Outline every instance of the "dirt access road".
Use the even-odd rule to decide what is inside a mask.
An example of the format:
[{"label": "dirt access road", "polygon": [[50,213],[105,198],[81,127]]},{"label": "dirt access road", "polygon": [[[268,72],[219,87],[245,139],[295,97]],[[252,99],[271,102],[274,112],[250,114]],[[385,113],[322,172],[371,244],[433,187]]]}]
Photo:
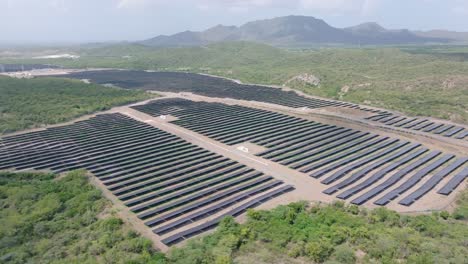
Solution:
[{"label": "dirt access road", "polygon": [[[296,201],[305,200],[313,202],[319,202],[330,203],[338,198],[321,193],[330,186],[321,184],[319,180],[312,178],[305,174],[268,160],[255,156],[255,154],[263,150],[263,148],[248,142],[233,146],[226,145],[194,132],[170,123],[175,117],[169,116],[165,119],[151,116],[135,110],[128,106],[122,106],[96,114],[112,113],[121,113],[145,123],[178,136],[189,142],[226,157],[264,173],[295,187],[294,191],[279,196],[257,207],[259,209],[269,209],[281,204],[286,204]],[[164,94],[168,97],[179,97],[196,101],[218,102],[229,104],[237,104],[262,109],[275,111],[319,122],[346,127],[421,143],[430,148],[459,155],[468,155],[468,149],[465,145],[447,141],[440,141],[436,138],[431,138],[419,135],[402,133],[369,124],[334,113],[329,109],[303,110],[256,102],[214,98],[206,97],[183,93],[184,94]],[[448,196],[438,195],[434,189],[410,207],[401,206],[394,201],[385,207],[403,213],[423,213],[438,210],[450,209],[457,195],[466,185],[466,183]],[[167,246],[161,243],[161,237],[157,236],[133,213],[96,178],[91,176],[91,182],[103,191],[104,195],[113,202],[118,211],[118,215],[144,236],[154,241],[154,245],[163,251],[169,250]],[[373,208],[378,207],[371,202],[381,197],[380,194],[362,206]],[[84,120],[96,115],[92,114],[67,123],[72,123],[78,120]],[[240,145],[249,148],[249,153],[237,149]],[[408,190],[408,194],[422,185],[422,182]],[[392,176],[393,172],[375,184],[379,184]],[[236,218],[241,221],[245,218],[245,214]],[[131,105],[146,104],[150,100]],[[21,132],[16,134],[30,132],[30,130]],[[362,182],[359,181],[349,187]],[[365,188],[362,192],[369,190]],[[446,179],[441,184],[446,183]],[[33,129],[40,130],[45,128]],[[53,125],[58,126],[65,124]]]},{"label": "dirt access road", "polygon": [[363,119],[374,114],[354,109],[342,107],[329,107],[313,109],[291,108],[274,104],[225,98],[216,98],[197,95],[190,93],[165,93],[157,92],[167,97],[188,99],[195,101],[214,102],[232,105],[236,104],[239,105],[278,112],[317,122],[345,127],[392,137],[421,143],[430,148],[452,153],[457,155],[468,156],[468,141],[445,137],[438,135],[404,129],[397,129],[379,124],[374,122]]},{"label": "dirt access road", "polygon": [[[282,181],[295,187],[296,190],[288,194],[276,198],[271,201],[264,204],[259,208],[269,208],[279,204],[286,204],[293,201],[305,200],[312,201],[316,201],[328,203],[338,199],[333,196],[327,195],[321,192],[330,187],[307,175],[274,162],[255,156],[262,148],[251,143],[243,143],[233,146],[226,145],[202,135],[173,124],[169,122],[177,119],[169,116],[165,119],[151,116],[128,107],[120,107],[117,111],[135,119],[149,124],[160,129],[176,135],[187,141],[216,153],[224,156],[248,166]],[[436,190],[433,190],[409,207],[400,205],[395,200],[385,207],[403,213],[425,212],[437,210],[442,210],[448,208],[455,198],[457,191],[448,196],[442,196],[436,193]],[[343,121],[337,121],[337,125],[341,125],[356,129],[366,130],[356,124],[350,124]],[[379,131],[369,131],[376,133],[409,140],[416,141],[400,135],[391,135],[391,133]],[[380,194],[370,201],[364,204],[365,207],[372,208],[378,207],[371,202],[381,197]],[[246,146],[250,151],[246,153],[238,149],[239,146]],[[409,193],[419,188],[421,183],[408,190]],[[394,172],[375,184],[381,183],[393,175]],[[436,144],[431,144],[424,138],[422,143],[425,145],[438,145]],[[450,147],[439,147],[435,149],[445,150]],[[377,185],[372,185],[368,189],[364,189],[363,192],[371,189]],[[464,151],[461,147],[458,154],[460,154]],[[441,185],[448,181],[445,178]],[[354,184],[351,187],[362,182],[359,181]],[[316,122],[318,120],[308,117]],[[460,191],[463,187],[457,189]]]}]

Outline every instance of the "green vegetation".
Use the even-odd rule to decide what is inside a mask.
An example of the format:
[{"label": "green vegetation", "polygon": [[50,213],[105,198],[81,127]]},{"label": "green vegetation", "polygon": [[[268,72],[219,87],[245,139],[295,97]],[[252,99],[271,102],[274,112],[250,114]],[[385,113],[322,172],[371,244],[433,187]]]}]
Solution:
[{"label": "green vegetation", "polygon": [[6,77],[0,77],[0,134],[15,131],[47,124],[53,124],[63,122],[79,116],[108,109],[112,107],[150,98],[150,95],[142,91],[130,91],[116,88],[112,88],[91,84],[87,84],[81,81],[55,78],[18,79]]},{"label": "green vegetation", "polygon": [[150,241],[141,237],[133,231],[110,211],[110,202],[104,199],[99,191],[88,183],[84,171],[74,171],[62,178],[57,178],[51,174],[29,173],[0,173],[0,263],[158,263],[164,256],[154,251]]},{"label": "green vegetation", "polygon": [[[310,94],[396,110],[411,115],[432,116],[468,124],[468,60],[468,47],[464,46],[395,47],[371,48],[326,48],[285,50],[261,44],[242,42],[212,44],[205,47],[173,48],[162,49],[145,47],[140,45],[121,45],[75,50],[82,58],[75,60],[58,59],[54,60],[1,60],[6,63],[50,63],[70,67],[104,67],[161,70],[182,70],[196,72],[203,72],[241,80],[248,83],[255,83],[281,85],[293,77],[303,73],[313,74],[322,80],[318,87],[297,82],[287,84]],[[343,89],[346,85],[350,89]]]},{"label": "green vegetation", "polygon": [[445,211],[429,215],[407,216],[382,208],[367,210],[353,205],[347,206],[340,202],[330,205],[317,205],[311,206],[304,202],[294,203],[267,211],[261,210],[248,210],[246,224],[237,224],[232,217],[225,218],[214,233],[190,240],[186,245],[172,249],[167,255],[154,251],[149,240],[141,237],[116,217],[108,201],[104,199],[99,191],[89,184],[84,171],[74,171],[60,178],[53,174],[33,173],[0,173],[0,263],[188,263],[376,263],[455,263],[466,263],[468,256],[467,240],[468,234],[468,191],[460,196],[457,209],[451,214]]},{"label": "green vegetation", "polygon": [[231,218],[225,218],[214,234],[190,241],[184,248],[172,250],[168,256],[169,260],[178,263],[322,263],[419,263],[423,264],[436,263],[465,263],[468,259],[468,249],[465,244],[468,233],[467,223],[453,219],[466,217],[468,198],[465,194],[462,209],[452,215],[447,213],[413,216],[404,216],[384,208],[368,211],[356,206],[346,206],[340,202],[326,206],[316,206],[308,207],[306,203],[295,203],[285,206],[280,206],[270,211],[249,211],[246,224],[238,224]]}]

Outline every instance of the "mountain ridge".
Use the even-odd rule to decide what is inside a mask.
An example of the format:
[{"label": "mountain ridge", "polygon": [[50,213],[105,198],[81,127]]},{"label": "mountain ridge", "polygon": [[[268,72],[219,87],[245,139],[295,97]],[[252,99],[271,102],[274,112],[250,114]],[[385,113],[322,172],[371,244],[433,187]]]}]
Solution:
[{"label": "mountain ridge", "polygon": [[240,26],[226,26],[220,24],[203,31],[185,31],[170,35],[162,35],[149,39],[137,42],[147,46],[166,47],[189,46],[201,46],[218,42],[235,41],[250,41],[273,45],[325,45],[330,44],[353,45],[384,45],[407,44],[442,43],[454,41],[453,38],[440,37],[429,34],[425,35],[421,32],[417,34],[407,29],[390,30],[383,27],[375,22],[367,22],[354,26],[343,28],[333,27],[321,19],[309,16],[285,16],[269,19],[259,20],[248,22]]}]

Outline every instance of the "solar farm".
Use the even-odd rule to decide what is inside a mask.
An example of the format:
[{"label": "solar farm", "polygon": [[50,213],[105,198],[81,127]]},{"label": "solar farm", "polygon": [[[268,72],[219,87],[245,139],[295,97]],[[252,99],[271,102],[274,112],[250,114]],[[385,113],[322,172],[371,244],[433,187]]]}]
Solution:
[{"label": "solar farm", "polygon": [[[78,169],[86,169],[104,192],[136,219],[138,225],[148,230],[154,241],[166,248],[214,228],[226,216],[234,216],[240,221],[249,208],[267,209],[282,204],[303,200],[327,203],[337,201],[373,208],[384,206],[402,213],[441,210],[452,204],[457,193],[465,187],[468,174],[467,129],[461,125],[443,124],[420,118],[411,118],[391,113],[387,111],[349,103],[303,96],[294,92],[270,87],[240,84],[219,78],[187,73],[116,71],[73,72],[69,77],[89,80],[102,84],[111,84],[130,89],[142,89],[162,92],[165,96],[159,99],[116,108],[66,124],[4,136],[0,140],[0,170],[66,172]],[[299,113],[303,108],[318,111],[328,109],[349,110],[360,115],[353,120],[343,118],[315,115],[308,112]],[[438,141],[437,137],[457,140],[460,144]],[[398,129],[415,131],[420,134],[401,134]],[[419,136],[429,133],[430,139]]]},{"label": "solar farm", "polygon": [[[251,142],[267,149],[255,155],[291,168],[317,179],[321,179],[321,184],[329,186],[323,193],[360,205],[370,201],[377,205],[385,205],[393,201],[408,207],[434,189],[441,195],[448,195],[463,182],[466,176],[467,157],[459,157],[426,148],[418,143],[385,137],[372,133],[323,124],[269,111],[238,106],[231,106],[215,103],[195,102],[182,99],[161,100],[133,108],[153,116],[170,115],[177,117],[172,123],[208,137],[227,145],[234,145],[246,142]],[[414,191],[408,191],[420,182],[424,183]],[[439,185],[443,179],[449,179],[444,185]],[[376,200],[372,200],[383,193],[385,195]]]},{"label": "solar farm", "polygon": [[242,100],[262,102],[280,105],[295,108],[308,107],[306,108],[340,107],[356,109],[372,113],[380,113],[384,114],[388,112],[360,106],[356,104],[330,100],[300,96],[295,91],[286,91],[279,89],[266,86],[240,84],[230,80],[192,73],[172,72],[153,72],[137,71],[115,70],[110,70],[106,71],[88,71],[71,73],[67,76],[72,78],[92,80],[93,82],[101,84],[110,84],[129,89],[139,89],[152,90],[162,92],[187,92],[209,97],[222,98],[230,98]]},{"label": "solar farm", "polygon": [[[213,227],[226,215],[239,215],[248,209],[294,189],[280,181],[237,162],[191,144],[178,137],[120,114],[104,114],[72,125],[57,127],[37,132],[3,138],[1,142],[0,169],[17,169],[51,170],[58,173],[84,167],[95,175],[103,184],[150,228],[159,236],[164,244],[171,245]],[[204,219],[213,215],[217,217],[204,222]]]}]

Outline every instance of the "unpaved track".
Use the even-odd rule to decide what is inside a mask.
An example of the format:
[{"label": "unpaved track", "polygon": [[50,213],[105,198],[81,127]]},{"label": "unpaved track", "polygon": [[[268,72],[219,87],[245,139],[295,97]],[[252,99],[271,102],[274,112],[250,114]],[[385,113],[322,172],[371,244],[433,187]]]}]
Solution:
[{"label": "unpaved track", "polygon": [[187,93],[159,93],[169,97],[174,97],[187,99],[195,101],[215,102],[229,104],[236,104],[261,109],[273,111],[306,119],[327,124],[335,125],[374,133],[385,136],[418,142],[432,149],[437,149],[445,152],[449,152],[457,155],[468,156],[468,141],[445,137],[438,135],[405,129],[400,129],[379,124],[374,122],[363,119],[374,114],[350,108],[342,107],[329,107],[313,109],[292,108],[273,104],[224,98],[218,98],[208,97]]},{"label": "unpaved track", "polygon": [[[192,131],[170,123],[169,122],[175,118],[170,116],[166,119],[151,116],[128,107],[120,108],[119,112],[135,119],[176,135],[187,141],[199,146],[248,166],[282,181],[297,188],[283,202],[281,195],[274,204],[285,204],[295,200],[296,201],[302,200],[317,201],[328,203],[338,199],[333,196],[327,195],[321,192],[331,186],[320,183],[320,180],[311,177],[305,174],[282,165],[253,155],[262,148],[259,146],[255,147],[253,143],[246,143],[233,146],[226,145],[202,135]],[[448,196],[444,196],[436,194],[434,189],[419,201],[408,207],[400,205],[395,200],[385,207],[403,213],[422,212],[426,212],[445,209],[453,202],[459,190],[464,189],[461,187]],[[245,153],[236,148],[241,145],[247,147],[252,151],[249,153]],[[378,206],[369,201],[364,206],[370,208],[376,208]],[[259,208],[271,208],[272,204],[267,202]],[[360,184],[361,180],[356,183],[351,185]],[[375,185],[370,186],[375,188]]]},{"label": "unpaved track", "polygon": [[[226,145],[202,135],[168,122],[177,119],[170,116],[166,119],[151,116],[130,108],[131,105],[116,107],[108,111],[82,117],[66,124],[93,117],[98,114],[111,113],[121,113],[145,123],[178,136],[187,141],[211,151],[224,156],[271,176],[295,187],[294,191],[282,195],[262,204],[257,208],[264,209],[269,209],[281,204],[287,204],[291,202],[303,200],[328,203],[339,199],[322,193],[322,191],[330,187],[305,174],[274,162],[255,156],[255,154],[261,151],[262,147],[247,142],[231,146]],[[230,104],[237,104],[245,106],[274,111],[318,122],[346,127],[374,133],[384,136],[388,136],[421,143],[429,148],[464,156],[468,156],[468,145],[466,141],[458,140],[432,135],[426,135],[422,133],[410,133],[395,130],[369,122],[362,119],[370,114],[358,110],[342,108],[297,109],[271,104],[257,102],[206,97],[184,93],[179,94],[163,93],[168,97],[176,97],[199,101],[216,102]],[[438,195],[434,189],[408,208],[393,201],[385,207],[403,213],[420,213],[452,208],[456,195],[466,187],[466,182],[449,196]],[[118,210],[119,216],[134,227],[140,233],[153,241],[155,246],[163,251],[167,251],[168,247],[160,242],[161,237],[157,236],[133,213],[96,178],[92,175],[91,181],[94,185],[101,189],[106,197],[112,201]],[[363,205],[368,208],[379,207],[371,203],[382,195],[379,195]],[[249,154],[238,149],[239,145],[249,148]],[[409,193],[419,187],[423,183],[419,183],[405,193]],[[46,127],[15,133],[20,134],[32,131],[45,129]],[[377,183],[378,184],[391,176],[393,172]],[[245,219],[245,214],[236,218],[240,220]],[[132,105],[143,104],[153,99]],[[440,184],[444,184],[448,179],[444,179]],[[47,127],[60,126],[65,124],[59,124]],[[362,193],[369,189],[365,189]]]}]

